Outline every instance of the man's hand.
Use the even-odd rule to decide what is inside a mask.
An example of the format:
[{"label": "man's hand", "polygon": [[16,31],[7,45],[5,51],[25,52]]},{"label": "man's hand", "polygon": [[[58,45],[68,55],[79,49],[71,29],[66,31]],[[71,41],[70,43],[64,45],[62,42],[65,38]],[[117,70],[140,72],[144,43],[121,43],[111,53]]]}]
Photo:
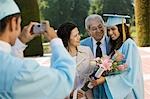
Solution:
[{"label": "man's hand", "polygon": [[[21,34],[20,34],[18,38],[19,38],[21,42],[25,44],[30,41],[35,37],[41,34],[37,34],[33,33],[31,29],[32,29],[33,25],[39,24],[36,22],[31,22],[29,25],[24,27]],[[45,28],[46,26],[45,30],[46,29],[44,33],[43,33],[46,38],[50,41],[54,38],[58,37],[56,33],[52,27],[51,28],[48,21],[44,21],[41,23],[45,24]]]},{"label": "man's hand", "polygon": [[33,25],[37,24],[39,24],[35,22],[31,22],[30,24],[24,27],[21,33],[18,38],[19,38],[20,41],[25,44],[30,41],[35,37],[39,35],[40,34],[34,34],[31,29],[32,29]]},{"label": "man's hand", "polygon": [[53,39],[58,37],[56,33],[52,27],[51,28],[48,21],[44,21],[41,23],[45,24],[46,28],[46,31],[44,32],[44,36],[50,41]]}]

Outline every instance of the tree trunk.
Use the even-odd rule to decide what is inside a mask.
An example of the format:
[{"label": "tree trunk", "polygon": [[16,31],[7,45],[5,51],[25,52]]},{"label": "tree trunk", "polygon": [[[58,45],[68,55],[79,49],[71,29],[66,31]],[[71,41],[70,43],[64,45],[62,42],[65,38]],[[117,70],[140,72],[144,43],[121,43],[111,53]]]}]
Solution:
[{"label": "tree trunk", "polygon": [[138,34],[138,39],[137,37],[138,41],[138,45],[140,46],[144,46],[142,47],[146,46],[150,46],[150,39],[149,41],[150,37],[150,9],[149,11],[150,7],[150,1],[148,0],[135,0],[135,11],[136,31]]},{"label": "tree trunk", "polygon": [[[15,0],[19,7],[20,7],[22,18],[22,27],[24,27],[24,26],[29,24],[31,21],[35,21],[39,22],[40,21],[39,8],[37,0]],[[25,49],[24,53],[24,56],[42,56],[43,54],[43,49],[41,40],[41,36],[35,38],[27,44],[29,46]]]}]

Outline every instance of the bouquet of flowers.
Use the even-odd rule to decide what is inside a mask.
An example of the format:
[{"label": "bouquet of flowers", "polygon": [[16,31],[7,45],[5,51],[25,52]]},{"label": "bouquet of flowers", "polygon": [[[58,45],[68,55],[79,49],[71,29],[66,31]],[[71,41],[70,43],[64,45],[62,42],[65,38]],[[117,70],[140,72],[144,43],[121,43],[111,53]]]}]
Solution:
[{"label": "bouquet of flowers", "polygon": [[[112,59],[111,60],[110,56],[105,56],[101,58],[99,58],[99,57],[93,60],[91,60],[90,64],[95,67],[95,70],[93,70],[93,73],[88,76],[93,80],[97,80],[96,79],[100,78],[101,74],[103,76],[116,75],[121,73],[125,71],[126,69],[127,71],[127,64],[125,62],[124,55],[118,51],[115,51],[115,53]],[[86,85],[82,87],[82,90],[86,91],[91,88],[92,88],[94,87],[90,86],[90,81],[89,81],[84,84]]]},{"label": "bouquet of flowers", "polygon": [[98,79],[101,75],[106,76],[119,74],[126,70],[127,68],[127,64],[125,62],[124,55],[118,51],[115,51],[115,52],[114,56],[111,60],[109,56],[105,56],[101,58],[99,58],[99,57],[93,60],[93,62],[92,60],[90,64],[93,65],[95,65],[97,68],[96,72],[97,74],[99,69],[100,71],[101,69],[101,74],[100,72],[98,76],[96,73],[96,76]]}]

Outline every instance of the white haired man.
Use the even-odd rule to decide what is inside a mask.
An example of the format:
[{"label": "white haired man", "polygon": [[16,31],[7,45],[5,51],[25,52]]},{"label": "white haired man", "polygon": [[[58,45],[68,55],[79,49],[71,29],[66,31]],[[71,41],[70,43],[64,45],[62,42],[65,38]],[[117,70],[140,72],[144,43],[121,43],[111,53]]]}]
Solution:
[{"label": "white haired man", "polygon": [[[80,44],[85,46],[89,46],[91,49],[95,57],[101,57],[105,55],[108,55],[110,51],[110,49],[109,38],[107,37],[105,25],[103,20],[101,16],[97,14],[93,14],[88,16],[87,17],[85,20],[85,27],[87,32],[90,37],[88,37],[82,40]],[[96,87],[94,87],[93,92],[94,98],[97,99],[105,99],[107,97],[104,89],[104,85],[99,85]],[[105,77],[101,76],[101,82],[102,84],[105,80]],[[103,97],[98,97],[101,96]],[[99,95],[100,94],[102,95]]]}]

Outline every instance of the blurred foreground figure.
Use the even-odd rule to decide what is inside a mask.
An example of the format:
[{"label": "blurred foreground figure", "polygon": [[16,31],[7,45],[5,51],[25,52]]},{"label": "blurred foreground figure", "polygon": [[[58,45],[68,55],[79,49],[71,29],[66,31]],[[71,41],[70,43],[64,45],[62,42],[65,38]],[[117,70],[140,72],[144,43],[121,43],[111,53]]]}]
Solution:
[{"label": "blurred foreground figure", "polygon": [[[1,0],[0,3],[0,99],[62,99],[70,93],[73,87],[74,80],[75,76],[75,62],[67,51],[64,47],[62,42],[61,39],[59,39],[54,31],[54,29],[50,27],[48,22],[45,22],[46,26],[45,32],[43,33],[46,38],[51,42],[52,53],[51,62],[51,67],[49,68],[43,67],[39,65],[36,61],[30,60],[26,60],[22,59],[12,56],[11,51],[11,46],[15,45],[16,39],[20,40],[20,44],[22,43],[26,43],[35,37],[37,34],[32,33],[31,29],[33,25],[38,24],[34,22],[32,22],[27,26],[23,28],[22,33],[21,32],[21,28],[20,24],[21,22],[20,11],[18,7],[13,0]],[[22,36],[22,35],[26,35],[27,36]]]}]

